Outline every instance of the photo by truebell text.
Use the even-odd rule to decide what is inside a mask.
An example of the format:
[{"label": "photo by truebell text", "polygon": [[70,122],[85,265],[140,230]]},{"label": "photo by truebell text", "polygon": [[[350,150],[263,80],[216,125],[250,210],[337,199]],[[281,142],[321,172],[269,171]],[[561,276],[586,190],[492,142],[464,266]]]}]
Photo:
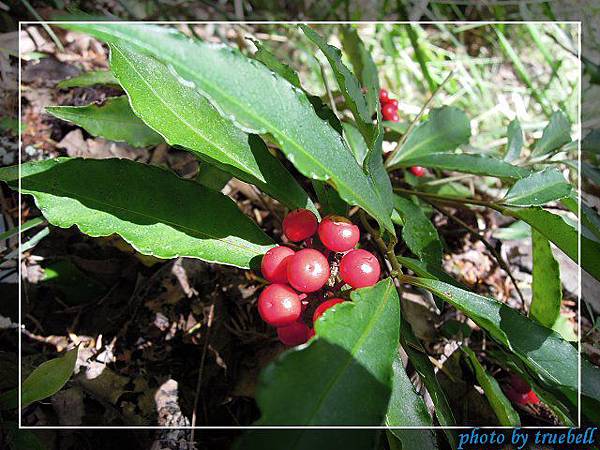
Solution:
[{"label": "photo by truebell text", "polygon": [[484,450],[497,448],[509,444],[513,446],[512,448],[519,450],[529,448],[533,445],[550,445],[556,449],[590,449],[596,442],[598,434],[598,427],[589,427],[587,428],[576,428],[552,430],[546,429],[542,430],[517,428],[510,430],[499,430],[474,428],[468,431],[462,432],[458,434],[459,442],[457,450]]}]

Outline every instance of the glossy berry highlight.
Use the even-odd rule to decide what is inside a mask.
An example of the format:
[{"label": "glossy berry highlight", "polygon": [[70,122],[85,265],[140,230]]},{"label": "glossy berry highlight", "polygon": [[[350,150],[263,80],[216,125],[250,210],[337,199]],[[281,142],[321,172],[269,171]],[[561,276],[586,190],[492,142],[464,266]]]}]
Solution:
[{"label": "glossy berry highlight", "polygon": [[258,310],[262,319],[269,324],[277,327],[289,325],[293,323],[299,319],[301,312],[301,303],[298,294],[287,285],[277,283],[267,286],[261,293],[258,300]]},{"label": "glossy berry highlight", "polygon": [[344,252],[353,248],[358,242],[360,238],[360,229],[345,217],[337,216],[327,216],[320,222],[318,229],[318,234],[323,245],[330,250],[337,252]]},{"label": "glossy berry highlight", "polygon": [[410,171],[413,175],[417,177],[421,177],[425,175],[425,170],[423,167],[419,166],[412,166],[411,168],[410,166]]},{"label": "glossy berry highlight", "polygon": [[376,257],[371,253],[362,249],[349,251],[342,259],[340,263],[340,275],[343,281],[354,288],[360,288],[374,285],[378,282],[380,275],[380,265]]},{"label": "glossy berry highlight", "polygon": [[302,249],[289,259],[287,267],[287,277],[290,285],[299,291],[307,293],[314,292],[322,288],[327,281],[330,275],[330,269],[328,260],[322,253],[314,249]]},{"label": "glossy berry highlight", "polygon": [[389,100],[389,94],[387,90],[382,88],[381,88],[379,92],[379,99],[382,104],[387,103]]},{"label": "glossy berry highlight", "polygon": [[306,209],[298,209],[289,213],[283,220],[283,233],[291,242],[299,242],[305,240],[314,235],[317,230],[318,224],[317,217],[310,211]]},{"label": "glossy berry highlight", "polygon": [[382,115],[384,120],[390,120],[390,118],[397,114],[397,106],[395,106],[390,103],[386,103],[382,108]]},{"label": "glossy berry highlight", "polygon": [[295,251],[285,246],[279,246],[273,248],[266,252],[261,261],[261,273],[265,279],[273,283],[287,283],[287,265],[289,258],[295,254]]},{"label": "glossy berry highlight", "polygon": [[284,345],[289,346],[296,346],[305,343],[309,339],[309,335],[310,329],[304,322],[298,321],[289,325],[277,328],[277,334],[279,339]]},{"label": "glossy berry highlight", "polygon": [[322,303],[318,306],[314,312],[313,317],[313,322],[316,322],[318,318],[322,316],[325,311],[337,304],[344,302],[344,300],[340,298],[333,298],[328,300],[327,300]]}]

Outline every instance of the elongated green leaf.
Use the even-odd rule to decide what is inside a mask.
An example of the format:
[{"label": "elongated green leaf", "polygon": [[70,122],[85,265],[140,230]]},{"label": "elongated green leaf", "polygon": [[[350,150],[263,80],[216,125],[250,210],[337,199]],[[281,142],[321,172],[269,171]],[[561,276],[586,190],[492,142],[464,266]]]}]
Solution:
[{"label": "elongated green leaf", "polygon": [[111,68],[127,93],[136,114],[149,126],[165,137],[169,144],[182,146],[201,158],[244,181],[254,184],[292,209],[299,208],[308,208],[317,212],[307,194],[277,159],[270,154],[261,139],[256,136],[250,136],[233,126],[231,122],[223,117],[192,87],[182,83],[166,66],[155,59],[135,52],[126,47],[111,44],[111,53],[110,60]]},{"label": "elongated green leaf", "polygon": [[129,105],[127,96],[109,98],[102,106],[94,104],[83,106],[58,106],[46,107],[46,111],[54,116],[80,126],[94,136],[102,137],[109,140],[125,142],[136,147],[145,147],[163,142],[162,137],[150,128],[134,114]]},{"label": "elongated green leaf", "polygon": [[395,209],[398,211],[404,222],[402,230],[402,237],[411,251],[422,260],[435,267],[441,265],[442,253],[442,245],[436,229],[431,222],[425,215],[422,209],[410,200],[397,195],[394,198]]},{"label": "elongated green leaf", "polygon": [[362,135],[358,129],[353,125],[344,121],[342,124],[345,139],[349,146],[349,147],[357,161],[361,166],[363,165],[365,158],[369,151],[366,143]]},{"label": "elongated green leaf", "polygon": [[551,201],[557,200],[568,196],[572,189],[570,184],[566,180],[559,170],[555,168],[548,168],[542,171],[533,173],[526,177],[517,181],[509,190],[504,198],[503,203],[515,206],[540,206]]},{"label": "elongated green leaf", "polygon": [[[162,258],[185,256],[240,267],[258,267],[261,256],[272,246],[272,241],[227,197],[190,180],[185,180],[164,169],[122,159],[89,160],[76,158],[57,158],[22,165],[21,193],[33,195],[39,208],[50,223],[63,229],[77,225],[82,232],[94,237],[118,234],[140,252]],[[14,166],[0,169],[0,180],[7,182],[11,188],[18,189],[18,168]]]},{"label": "elongated green leaf", "polygon": [[445,107],[433,109],[430,113],[428,120],[418,125],[411,133],[398,153],[391,159],[387,161],[386,166],[395,168],[399,166],[399,163],[411,159],[419,158],[436,153],[444,153],[455,149],[459,146],[468,143],[471,135],[470,123],[465,113],[455,107],[443,106]]},{"label": "elongated green leaf", "polygon": [[485,369],[478,360],[476,355],[470,348],[463,346],[461,348],[468,358],[479,385],[484,391],[489,403],[497,417],[501,426],[520,427],[520,417],[513,407],[509,399],[506,397],[498,383]]},{"label": "elongated green leaf", "polygon": [[119,86],[119,82],[113,75],[111,71],[107,70],[99,70],[95,71],[86,72],[80,75],[60,81],[57,85],[57,87],[63,89],[75,87],[86,87],[98,84],[114,85]]},{"label": "elongated green leaf", "polygon": [[553,152],[571,141],[570,131],[571,127],[569,121],[566,116],[562,111],[555,111],[551,116],[548,124],[543,131],[542,137],[537,141],[531,155],[536,156],[544,155]]},{"label": "elongated green leaf", "polygon": [[484,329],[497,341],[515,354],[539,377],[541,382],[559,389],[564,394],[575,404],[578,385],[578,354],[577,349],[563,339],[555,332],[522,315],[517,311],[496,300],[466,291],[436,280],[404,276],[403,281],[426,289],[437,295],[464,313],[479,326]]},{"label": "elongated green leaf", "polygon": [[78,349],[74,348],[60,357],[49,360],[43,363],[32,372],[23,382],[21,388],[21,409],[32,403],[46,398],[56,393],[64,386],[71,376],[75,367],[75,363],[77,359]]},{"label": "elongated green leaf", "polygon": [[271,70],[284,78],[291,84],[298,88],[301,88],[301,83],[298,74],[288,65],[282,62],[259,41],[253,40],[252,41],[257,48],[257,52],[254,53],[253,57],[262,63]]},{"label": "elongated green leaf", "polygon": [[[525,221],[558,247],[574,261],[578,263],[578,231],[576,227],[568,223],[560,216],[549,212],[539,207],[519,208],[507,208],[501,208],[502,213]],[[588,273],[598,279],[600,279],[600,243],[583,235],[581,237],[581,265]]]},{"label": "elongated green leaf", "polygon": [[[290,349],[261,373],[256,396],[262,415],[257,425],[380,425],[384,419],[391,390],[392,362],[397,350],[400,313],[398,295],[391,279],[387,279],[370,288],[359,289],[351,293],[352,302],[339,304],[328,310],[315,324],[317,335],[308,344]],[[317,440],[304,430],[296,430],[292,436],[288,435],[282,443],[276,436],[268,443],[260,442],[259,434],[248,434],[238,448],[307,449]],[[337,448],[341,444],[344,448],[359,449],[371,448],[373,435],[365,432],[350,439],[335,437],[319,444],[317,448]]]},{"label": "elongated green leaf", "polygon": [[600,185],[600,169],[596,168],[591,164],[585,161],[581,161],[581,171],[585,181],[589,181],[595,184]]},{"label": "elongated green leaf", "polygon": [[519,158],[524,141],[523,134],[520,123],[518,119],[514,119],[509,125],[507,131],[507,136],[508,140],[507,142],[506,151],[503,159],[507,162],[511,162]]},{"label": "elongated green leaf", "polygon": [[[431,427],[433,424],[422,397],[416,393],[414,387],[405,371],[399,355],[394,358],[393,369],[392,393],[385,418],[385,424],[389,427]],[[416,448],[435,448],[435,435],[432,433],[427,433],[422,436],[426,441],[421,444],[427,444],[424,446],[416,446]],[[392,433],[401,440],[407,436],[402,435],[402,430],[396,429],[391,429]],[[405,446],[409,442],[404,442]]]},{"label": "elongated green leaf", "polygon": [[532,275],[532,302],[530,308],[530,316],[546,327],[552,328],[560,314],[560,308],[562,300],[562,291],[559,266],[553,255],[548,239],[538,231],[534,229],[532,233],[533,268]]},{"label": "elongated green leaf", "polygon": [[91,24],[60,24],[65,28],[89,33],[102,40],[112,43],[133,45],[138,50],[154,56],[172,68],[183,79],[193,83],[222,114],[246,131],[262,134],[269,133],[280,143],[282,150],[299,171],[308,177],[329,182],[337,189],[343,199],[352,205],[359,205],[391,233],[395,232],[390,217],[391,211],[382,204],[372,183],[359,166],[340,136],[333,128],[318,117],[305,94],[257,61],[246,58],[237,51],[227,46],[216,46],[192,40],[168,28],[157,26],[98,22]]},{"label": "elongated green leaf", "polygon": [[365,139],[369,148],[372,148],[377,132],[376,128],[371,119],[372,113],[370,110],[365,97],[361,91],[361,86],[357,78],[345,65],[342,61],[342,55],[339,49],[329,44],[316,32],[308,26],[300,24],[300,27],[304,33],[312,42],[316,44],[326,57],[332,69],[340,90],[346,101],[347,105],[352,112],[358,128]]},{"label": "elongated green leaf", "polygon": [[337,192],[332,186],[324,182],[313,179],[312,184],[318,199],[320,205],[320,209],[323,215],[327,215],[332,214],[336,215],[347,216],[348,212],[348,205],[342,200]]},{"label": "elongated green leaf", "polygon": [[408,167],[417,165],[429,168],[455,171],[479,175],[490,176],[506,179],[518,179],[527,176],[530,172],[526,169],[512,165],[496,158],[485,156],[469,154],[431,154],[431,155],[403,160],[397,167]]}]

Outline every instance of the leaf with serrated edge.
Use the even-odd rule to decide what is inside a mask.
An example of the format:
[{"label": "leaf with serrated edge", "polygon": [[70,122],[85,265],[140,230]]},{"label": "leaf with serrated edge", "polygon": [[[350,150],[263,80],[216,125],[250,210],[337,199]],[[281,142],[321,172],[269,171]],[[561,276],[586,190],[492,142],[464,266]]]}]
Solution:
[{"label": "leaf with serrated edge", "polygon": [[[181,179],[171,172],[157,167],[122,159],[107,159],[99,160],[72,158],[58,158],[21,165],[21,193],[33,195],[39,208],[50,223],[63,229],[77,225],[82,232],[94,237],[118,234],[141,253],[166,259],[181,256],[245,268],[259,266],[261,256],[273,245],[271,239],[240,211],[230,198],[190,180]],[[0,179],[14,189],[18,189],[18,167],[0,168]]]},{"label": "leaf with serrated edge", "polygon": [[404,276],[402,281],[424,288],[437,295],[464,313],[479,326],[484,329],[497,341],[513,352],[517,356],[548,385],[556,387],[572,401],[576,401],[578,385],[578,353],[576,348],[562,338],[555,332],[522,315],[517,311],[496,300],[457,288],[449,284],[436,280]]},{"label": "leaf with serrated edge", "polygon": [[75,367],[75,363],[77,359],[78,349],[74,348],[58,358],[54,358],[43,363],[35,369],[23,382],[21,389],[21,409],[36,401],[42,400],[56,393],[64,386],[71,376]]},{"label": "leaf with serrated edge", "polygon": [[110,60],[111,68],[127,93],[134,111],[149,126],[165,137],[169,144],[183,147],[201,158],[244,181],[255,185],[290,208],[308,208],[319,215],[307,194],[277,159],[271,155],[259,137],[247,135],[222,116],[198,93],[192,88],[184,84],[163,64],[151,57],[139,54],[127,47],[111,44],[111,53]]},{"label": "leaf with serrated edge", "polygon": [[478,360],[476,355],[470,348],[463,346],[461,348],[466,355],[471,365],[476,378],[479,385],[483,390],[487,398],[489,403],[497,417],[501,426],[520,427],[520,418],[518,414],[494,377],[488,373]]},{"label": "leaf with serrated edge", "polygon": [[329,44],[316,32],[308,26],[301,24],[300,27],[304,33],[312,42],[316,44],[323,53],[328,61],[332,69],[338,85],[346,101],[349,108],[352,112],[357,125],[370,148],[373,144],[377,133],[376,126],[372,123],[371,114],[366,99],[361,90],[361,86],[357,78],[346,66],[342,61],[342,55],[339,49]]},{"label": "leaf with serrated edge", "polygon": [[437,153],[447,152],[455,149],[461,145],[468,143],[471,135],[470,123],[465,113],[457,108],[448,106],[434,109],[430,112],[428,120],[418,125],[410,134],[401,148],[392,159],[388,160],[386,164],[389,167],[398,167],[399,163],[411,159],[418,158]]},{"label": "leaf with serrated edge", "polygon": [[390,218],[391,212],[382,203],[371,180],[366,176],[337,132],[317,116],[305,94],[259,62],[246,58],[238,51],[228,46],[207,44],[193,40],[171,29],[153,25],[106,23],[97,22],[92,24],[68,23],[59,26],[87,33],[107,42],[118,43],[128,43],[170,65],[183,79],[194,83],[196,87],[223,114],[244,130],[260,134],[269,133],[280,143],[282,151],[301,173],[310,178],[329,181],[349,204],[360,206],[392,234],[395,230]]},{"label": "leaf with serrated edge", "polygon": [[504,204],[516,206],[538,206],[566,197],[570,194],[572,188],[558,169],[554,168],[548,168],[542,171],[533,173],[530,175],[517,181],[508,191],[503,201]]},{"label": "leaf with serrated edge", "polygon": [[92,104],[84,106],[51,106],[44,108],[47,112],[58,118],[75,124],[83,128],[92,135],[104,138],[112,141],[125,142],[136,147],[144,147],[158,144],[164,141],[162,137],[150,128],[134,114],[130,107],[126,96],[108,98],[102,105]]},{"label": "leaf with serrated edge", "polygon": [[560,276],[560,269],[558,263],[554,257],[548,239],[535,229],[532,229],[532,252],[533,258],[532,281],[532,299],[529,313],[531,317],[548,328],[552,328],[559,316],[562,299],[562,290]]}]

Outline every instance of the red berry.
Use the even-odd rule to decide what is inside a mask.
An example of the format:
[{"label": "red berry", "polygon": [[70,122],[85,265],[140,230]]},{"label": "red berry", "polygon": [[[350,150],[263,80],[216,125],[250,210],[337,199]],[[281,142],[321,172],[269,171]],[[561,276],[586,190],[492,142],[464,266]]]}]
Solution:
[{"label": "red berry", "polygon": [[379,99],[382,104],[383,104],[389,101],[389,95],[387,90],[382,88],[379,92]]},{"label": "red berry", "polygon": [[425,170],[423,167],[419,166],[412,166],[411,168],[410,166],[410,171],[413,175],[417,177],[421,177],[425,175]]},{"label": "red berry", "polygon": [[287,267],[287,275],[290,285],[300,292],[313,292],[319,290],[327,281],[330,275],[330,270],[328,261],[322,253],[314,249],[302,249],[289,259]]},{"label": "red berry", "polygon": [[398,114],[397,113],[395,114],[388,119],[388,121],[395,122],[399,122],[400,119]]},{"label": "red berry", "polygon": [[301,313],[301,303],[298,295],[287,285],[277,283],[267,286],[261,293],[258,300],[258,307],[259,313],[263,320],[269,324],[277,327],[282,326],[289,325],[298,320]]},{"label": "red berry", "polygon": [[394,99],[388,99],[390,100],[386,103],[392,105],[396,110],[397,112],[398,106],[398,100]]},{"label": "red berry", "polygon": [[375,285],[379,279],[380,275],[380,265],[376,257],[371,253],[362,249],[349,251],[342,259],[340,263],[340,276],[345,282],[354,288],[360,288]]},{"label": "red berry", "polygon": [[382,106],[382,115],[384,120],[389,120],[395,115],[397,115],[398,110],[397,106],[392,105],[391,103],[388,103]]},{"label": "red berry", "polygon": [[280,340],[284,345],[291,346],[296,346],[304,343],[308,340],[309,336],[309,328],[304,322],[298,321],[289,325],[277,328],[277,334]]},{"label": "red berry", "polygon": [[533,390],[531,390],[527,393],[527,397],[528,403],[533,404],[539,404],[540,402],[539,398]]},{"label": "red berry", "polygon": [[508,399],[514,403],[516,403],[520,405],[527,405],[529,401],[528,402],[528,397],[527,393],[520,393],[515,390],[512,386],[508,386],[504,388],[504,391]]},{"label": "red berry", "polygon": [[287,283],[287,266],[290,256],[295,254],[294,250],[284,246],[277,246],[267,251],[263,257],[261,263],[261,272],[264,278],[273,283]]},{"label": "red berry", "polygon": [[528,393],[531,389],[529,385],[523,378],[518,375],[514,374],[510,374],[509,384],[516,392],[524,394]]},{"label": "red berry", "polygon": [[334,298],[325,301],[318,306],[314,312],[313,317],[313,322],[316,322],[318,318],[322,316],[325,311],[330,308],[339,303],[345,302],[343,301],[345,300],[338,298]]},{"label": "red berry", "polygon": [[346,218],[339,216],[328,216],[323,219],[319,225],[318,230],[319,237],[322,243],[330,250],[337,252],[344,252],[353,248],[358,242],[360,238],[360,232],[359,228]]},{"label": "red berry", "polygon": [[283,231],[285,235],[290,241],[297,242],[302,241],[314,235],[317,230],[318,224],[317,218],[311,211],[304,209],[298,209],[289,213],[283,220]]}]

